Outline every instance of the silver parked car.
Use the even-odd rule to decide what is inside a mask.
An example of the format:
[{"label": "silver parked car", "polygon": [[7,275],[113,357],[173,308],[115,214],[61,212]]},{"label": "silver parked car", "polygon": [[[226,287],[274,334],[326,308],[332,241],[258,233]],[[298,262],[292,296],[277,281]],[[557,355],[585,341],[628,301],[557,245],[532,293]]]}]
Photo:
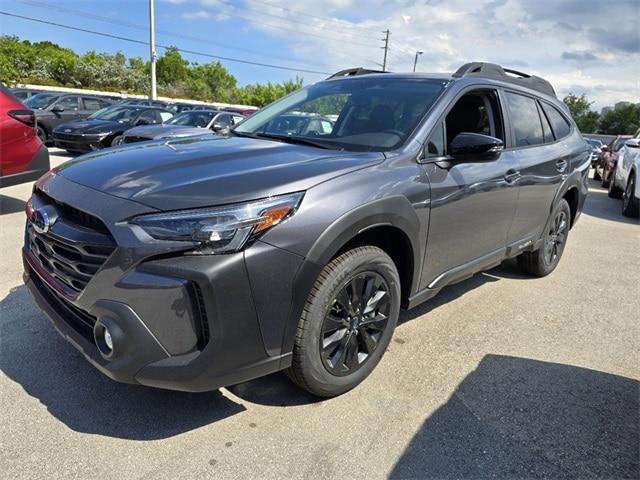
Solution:
[{"label": "silver parked car", "polygon": [[623,198],[623,203],[622,212],[625,216],[637,218],[640,216],[640,189],[638,186],[638,174],[640,171],[640,132],[638,132],[635,137],[626,141],[623,147],[619,150],[617,160],[611,178],[609,185],[609,197],[616,198]]}]

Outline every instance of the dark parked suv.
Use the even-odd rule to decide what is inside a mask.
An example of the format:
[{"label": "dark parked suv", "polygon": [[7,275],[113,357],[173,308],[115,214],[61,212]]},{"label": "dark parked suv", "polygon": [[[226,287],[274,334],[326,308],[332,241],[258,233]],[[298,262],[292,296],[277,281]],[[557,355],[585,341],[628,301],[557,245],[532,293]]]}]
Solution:
[{"label": "dark parked suv", "polygon": [[[335,396],[352,388],[369,375],[385,353],[402,308],[412,308],[437,294],[444,287],[516,256],[524,272],[540,277],[554,271],[585,201],[590,150],[548,82],[491,64],[471,63],[449,76],[379,73],[358,69],[345,71],[289,95],[249,117],[226,136],[193,137],[128,145],[86,155],[66,163],[38,181],[28,205],[24,253],[25,281],[36,300],[60,332],[101,371],[115,380],[170,389],[202,392],[285,369],[298,385],[320,396]],[[336,121],[329,131],[285,135],[269,130],[275,119],[293,114],[318,114]]]}]

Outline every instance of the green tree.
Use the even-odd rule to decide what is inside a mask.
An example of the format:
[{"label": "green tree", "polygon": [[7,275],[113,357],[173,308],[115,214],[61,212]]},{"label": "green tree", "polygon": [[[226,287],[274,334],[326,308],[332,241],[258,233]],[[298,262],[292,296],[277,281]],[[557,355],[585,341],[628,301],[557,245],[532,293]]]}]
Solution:
[{"label": "green tree", "polygon": [[590,108],[593,102],[589,102],[585,94],[578,96],[571,93],[562,100],[568,107],[570,112],[580,131],[584,133],[596,133],[597,131],[599,119],[599,114]]},{"label": "green tree", "polygon": [[157,78],[159,84],[174,85],[187,79],[188,75],[189,62],[183,58],[176,46],[172,46],[165,51],[163,55],[158,58],[157,63]]},{"label": "green tree", "polygon": [[288,80],[281,83],[254,84],[236,89],[234,97],[237,102],[242,104],[251,105],[262,107],[276,100],[281,97],[298,90],[302,86],[303,80],[297,76],[295,80]]},{"label": "green tree", "polygon": [[609,134],[634,134],[640,127],[640,106],[632,104],[628,104],[611,110],[601,117],[599,127],[600,133]]}]

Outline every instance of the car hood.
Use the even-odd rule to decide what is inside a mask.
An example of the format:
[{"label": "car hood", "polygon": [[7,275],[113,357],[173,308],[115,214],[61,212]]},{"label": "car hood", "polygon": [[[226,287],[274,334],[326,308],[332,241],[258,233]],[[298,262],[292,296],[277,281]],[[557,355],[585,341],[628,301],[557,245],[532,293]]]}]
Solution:
[{"label": "car hood", "polygon": [[86,154],[60,166],[57,173],[72,181],[109,194],[135,201],[160,210],[170,210],[226,204],[304,190],[336,176],[381,162],[386,157],[380,152],[344,152],[258,139],[205,135],[161,142],[136,143]]},{"label": "car hood", "polygon": [[121,131],[129,127],[129,123],[121,123],[116,121],[112,121],[96,119],[86,119],[63,123],[53,130],[60,133],[85,134],[89,134],[110,133],[116,131]]},{"label": "car hood", "polygon": [[181,125],[152,125],[146,126],[134,127],[126,132],[126,136],[128,136],[152,139],[159,139],[173,137],[179,137],[212,133],[213,131],[203,128]]}]

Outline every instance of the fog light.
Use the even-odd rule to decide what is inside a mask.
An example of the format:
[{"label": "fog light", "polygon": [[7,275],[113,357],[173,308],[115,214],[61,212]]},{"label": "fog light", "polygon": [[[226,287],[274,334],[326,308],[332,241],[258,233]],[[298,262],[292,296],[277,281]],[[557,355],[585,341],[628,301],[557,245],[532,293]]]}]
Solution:
[{"label": "fog light", "polygon": [[113,342],[111,334],[108,328],[104,327],[103,338],[106,346],[109,350],[113,350]]}]

